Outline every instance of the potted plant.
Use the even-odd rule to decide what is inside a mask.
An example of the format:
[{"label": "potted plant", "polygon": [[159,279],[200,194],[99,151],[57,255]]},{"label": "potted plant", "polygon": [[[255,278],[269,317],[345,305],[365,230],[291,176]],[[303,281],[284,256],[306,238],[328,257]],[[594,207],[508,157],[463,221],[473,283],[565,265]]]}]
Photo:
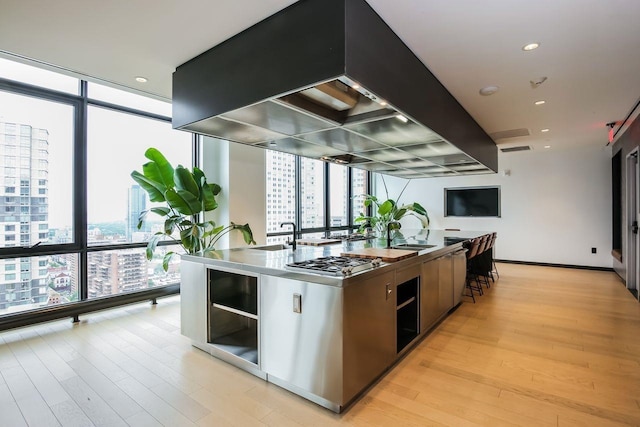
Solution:
[{"label": "potted plant", "polygon": [[[131,176],[147,193],[151,202],[164,202],[167,206],[153,207],[140,213],[137,228],[141,228],[148,213],[152,212],[165,218],[163,230],[154,234],[148,243],[146,250],[147,259],[151,260],[160,238],[167,237],[179,243],[188,254],[204,254],[215,250],[214,246],[223,235],[233,230],[241,232],[246,244],[255,244],[250,226],[246,224],[217,225],[214,221],[204,221],[204,213],[217,209],[218,204],[215,198],[221,191],[221,187],[214,183],[208,183],[203,171],[195,166],[192,171],[180,165],[174,168],[160,151],[155,148],[148,148],[145,153],[145,157],[150,160],[142,166],[142,172],[132,171]],[[163,260],[163,268],[167,272],[169,261],[175,253],[171,251],[166,253]],[[179,238],[174,237],[175,232],[179,232]]]},{"label": "potted plant", "polygon": [[377,236],[382,236],[386,233],[388,224],[392,223],[390,229],[395,230],[400,228],[398,221],[407,215],[412,215],[419,219],[423,228],[427,228],[430,221],[427,211],[418,203],[414,202],[409,204],[399,205],[398,201],[407,187],[409,180],[404,186],[397,199],[390,199],[387,187],[383,177],[382,180],[385,190],[386,199],[382,200],[374,195],[364,194],[364,204],[365,208],[371,207],[372,212],[371,216],[361,213],[354,221],[360,224],[359,230],[362,232],[368,227],[375,231]]}]

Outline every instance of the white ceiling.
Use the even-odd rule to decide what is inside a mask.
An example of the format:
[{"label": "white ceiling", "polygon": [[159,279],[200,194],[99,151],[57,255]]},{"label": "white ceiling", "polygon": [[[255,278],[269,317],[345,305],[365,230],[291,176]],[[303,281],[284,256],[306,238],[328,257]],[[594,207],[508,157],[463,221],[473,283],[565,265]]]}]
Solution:
[{"label": "white ceiling", "polygon": [[[640,0],[368,0],[370,4],[488,133],[523,128],[531,130],[531,136],[498,140],[499,146],[530,145],[535,150],[571,148],[607,144],[607,123],[624,119],[640,96]],[[171,75],[177,66],[295,1],[289,0],[131,0],[127,1],[59,0],[46,2],[29,0],[2,0],[0,10],[0,50],[64,68],[82,74],[167,98],[171,97]],[[478,89],[489,85],[499,86],[500,90],[492,96],[479,96]],[[536,51],[524,52],[520,47],[534,41],[542,44]],[[534,89],[529,81],[548,77],[545,83]],[[134,76],[145,76],[150,80],[145,84],[135,83]],[[547,101],[542,107],[533,105],[539,99]]]}]

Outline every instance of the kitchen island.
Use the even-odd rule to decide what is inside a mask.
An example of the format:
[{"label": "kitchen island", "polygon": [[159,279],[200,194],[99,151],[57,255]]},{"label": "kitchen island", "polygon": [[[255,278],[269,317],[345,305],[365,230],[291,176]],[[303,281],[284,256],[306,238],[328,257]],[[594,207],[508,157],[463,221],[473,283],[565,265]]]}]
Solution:
[{"label": "kitchen island", "polygon": [[321,246],[298,246],[296,250],[277,245],[216,251],[206,256],[182,255],[181,332],[192,340],[194,346],[266,380],[289,390],[336,412],[340,412],[374,381],[385,372],[442,318],[460,303],[465,284],[466,260],[463,242],[487,232],[428,230],[402,231],[391,243],[404,255],[396,262],[381,262],[353,257],[358,267],[335,271],[308,271],[295,266],[310,260],[344,262],[343,256],[384,248],[387,240],[381,239],[343,242]]}]

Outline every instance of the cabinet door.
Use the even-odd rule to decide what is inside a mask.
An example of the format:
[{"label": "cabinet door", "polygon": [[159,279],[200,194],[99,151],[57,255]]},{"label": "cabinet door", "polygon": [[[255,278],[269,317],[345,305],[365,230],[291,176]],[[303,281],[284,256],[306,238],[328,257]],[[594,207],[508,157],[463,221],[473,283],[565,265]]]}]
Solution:
[{"label": "cabinet door", "polygon": [[344,289],[344,367],[345,377],[344,392],[345,400],[350,399],[389,367],[396,358],[396,303],[395,272],[391,271],[368,279],[349,284]]},{"label": "cabinet door", "polygon": [[454,305],[458,305],[461,301],[462,295],[464,292],[466,281],[466,250],[461,250],[453,254],[453,291]]},{"label": "cabinet door", "polygon": [[181,334],[196,342],[201,343],[207,343],[207,328],[208,322],[207,313],[208,307],[206,269],[203,263],[187,261],[183,259],[180,266],[181,274]]},{"label": "cabinet door", "polygon": [[342,391],[342,288],[270,276],[262,275],[260,279],[260,358],[262,370],[269,375],[285,381],[302,389],[333,402],[341,403]]},{"label": "cabinet door", "polygon": [[439,308],[439,258],[422,263],[422,269],[421,292],[421,331],[425,331],[440,317]]},{"label": "cabinet door", "polygon": [[443,315],[453,307],[453,264],[452,255],[448,254],[438,259],[439,263],[439,284],[438,307],[439,316]]}]

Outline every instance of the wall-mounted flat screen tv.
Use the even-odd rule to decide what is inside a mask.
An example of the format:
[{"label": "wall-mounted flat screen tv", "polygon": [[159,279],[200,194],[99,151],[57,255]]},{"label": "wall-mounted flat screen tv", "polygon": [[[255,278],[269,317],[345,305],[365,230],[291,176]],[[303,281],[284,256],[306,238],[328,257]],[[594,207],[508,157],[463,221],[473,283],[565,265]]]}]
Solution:
[{"label": "wall-mounted flat screen tv", "polygon": [[444,188],[445,216],[472,217],[501,217],[500,206],[500,186],[494,186],[492,187],[480,187],[448,188]]}]

